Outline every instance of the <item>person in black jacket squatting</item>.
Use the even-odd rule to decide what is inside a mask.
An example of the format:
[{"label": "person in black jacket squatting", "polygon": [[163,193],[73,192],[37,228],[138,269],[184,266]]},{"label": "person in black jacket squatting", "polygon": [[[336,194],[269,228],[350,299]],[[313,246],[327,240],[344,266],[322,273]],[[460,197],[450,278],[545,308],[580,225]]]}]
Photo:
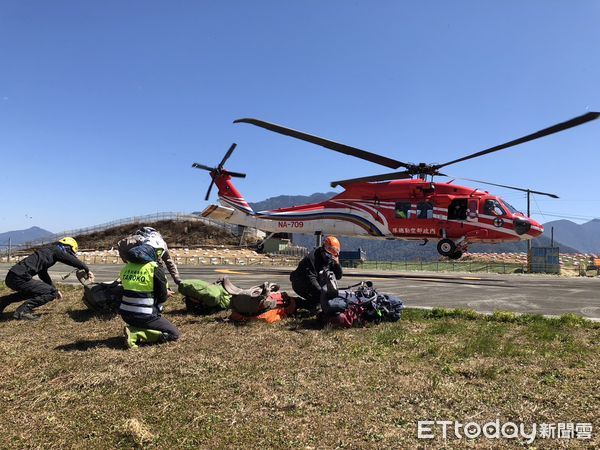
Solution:
[{"label": "person in black jacket squatting", "polygon": [[[321,297],[327,282],[326,273],[328,271],[332,272],[337,280],[341,279],[343,274],[339,260],[340,244],[338,239],[333,236],[328,236],[323,242],[322,246],[315,249],[302,259],[297,268],[289,275],[293,290],[305,300],[298,303],[299,308],[311,310],[315,310],[321,301]],[[327,295],[336,295],[336,293],[331,293]]]},{"label": "person in black jacket squatting", "polygon": [[[75,254],[79,248],[76,240],[70,237],[65,237],[56,242],[41,248],[18,263],[9,270],[5,280],[5,285],[16,292],[0,299],[0,315],[9,304],[20,301],[24,301],[13,314],[13,318],[19,320],[39,320],[40,316],[33,314],[33,310],[57,298],[61,300],[62,294],[54,285],[48,273],[48,269],[58,262],[80,269],[85,271],[89,280],[93,281],[94,276],[86,264],[77,258]],[[36,274],[41,281],[33,279]]]}]

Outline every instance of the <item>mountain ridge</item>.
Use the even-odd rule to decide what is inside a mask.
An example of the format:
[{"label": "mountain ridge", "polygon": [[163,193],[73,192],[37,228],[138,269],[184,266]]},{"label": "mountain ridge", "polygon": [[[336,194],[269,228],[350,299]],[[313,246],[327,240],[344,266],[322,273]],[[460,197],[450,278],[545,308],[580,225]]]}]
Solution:
[{"label": "mountain ridge", "polygon": [[0,244],[3,248],[7,246],[9,239],[12,246],[14,246],[33,241],[49,237],[55,235],[52,232],[36,226],[31,227],[26,229],[9,231],[0,233]]}]

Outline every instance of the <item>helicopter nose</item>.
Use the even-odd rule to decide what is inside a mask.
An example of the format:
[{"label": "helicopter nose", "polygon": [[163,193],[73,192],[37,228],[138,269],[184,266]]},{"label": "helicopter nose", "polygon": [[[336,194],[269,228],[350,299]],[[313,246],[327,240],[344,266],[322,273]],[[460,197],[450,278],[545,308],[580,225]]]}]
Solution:
[{"label": "helicopter nose", "polygon": [[518,219],[514,224],[516,233],[520,235],[526,234],[532,238],[536,238],[543,234],[544,228],[541,224],[532,219],[525,220],[523,219]]},{"label": "helicopter nose", "polygon": [[527,233],[531,230],[532,226],[531,221],[522,219],[516,218],[513,223],[515,232],[519,235],[522,235]]}]

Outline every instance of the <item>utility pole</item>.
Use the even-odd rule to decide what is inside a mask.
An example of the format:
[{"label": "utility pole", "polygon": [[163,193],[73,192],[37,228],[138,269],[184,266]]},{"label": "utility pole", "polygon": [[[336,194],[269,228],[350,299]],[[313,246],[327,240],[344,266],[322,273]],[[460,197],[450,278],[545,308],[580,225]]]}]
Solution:
[{"label": "utility pole", "polygon": [[8,249],[7,262],[10,262],[11,256],[11,237],[9,237],[8,244]]},{"label": "utility pole", "polygon": [[[527,241],[527,258],[528,272],[532,271],[531,270],[531,241],[529,238]],[[530,218],[530,197],[531,193],[530,189],[527,189],[527,217]]]}]

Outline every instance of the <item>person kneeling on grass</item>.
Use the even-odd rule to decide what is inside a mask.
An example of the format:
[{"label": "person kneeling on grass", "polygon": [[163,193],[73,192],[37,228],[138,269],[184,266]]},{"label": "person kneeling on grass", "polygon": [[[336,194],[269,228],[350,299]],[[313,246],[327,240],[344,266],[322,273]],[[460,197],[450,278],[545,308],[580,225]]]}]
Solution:
[{"label": "person kneeling on grass", "polygon": [[143,244],[130,249],[127,259],[128,262],[121,271],[120,276],[123,287],[123,297],[119,309],[122,319],[129,325],[125,327],[128,348],[137,348],[139,344],[151,344],[177,340],[181,336],[179,331],[171,322],[160,316],[168,296],[168,285],[164,270],[157,264],[157,252],[151,245]]}]

